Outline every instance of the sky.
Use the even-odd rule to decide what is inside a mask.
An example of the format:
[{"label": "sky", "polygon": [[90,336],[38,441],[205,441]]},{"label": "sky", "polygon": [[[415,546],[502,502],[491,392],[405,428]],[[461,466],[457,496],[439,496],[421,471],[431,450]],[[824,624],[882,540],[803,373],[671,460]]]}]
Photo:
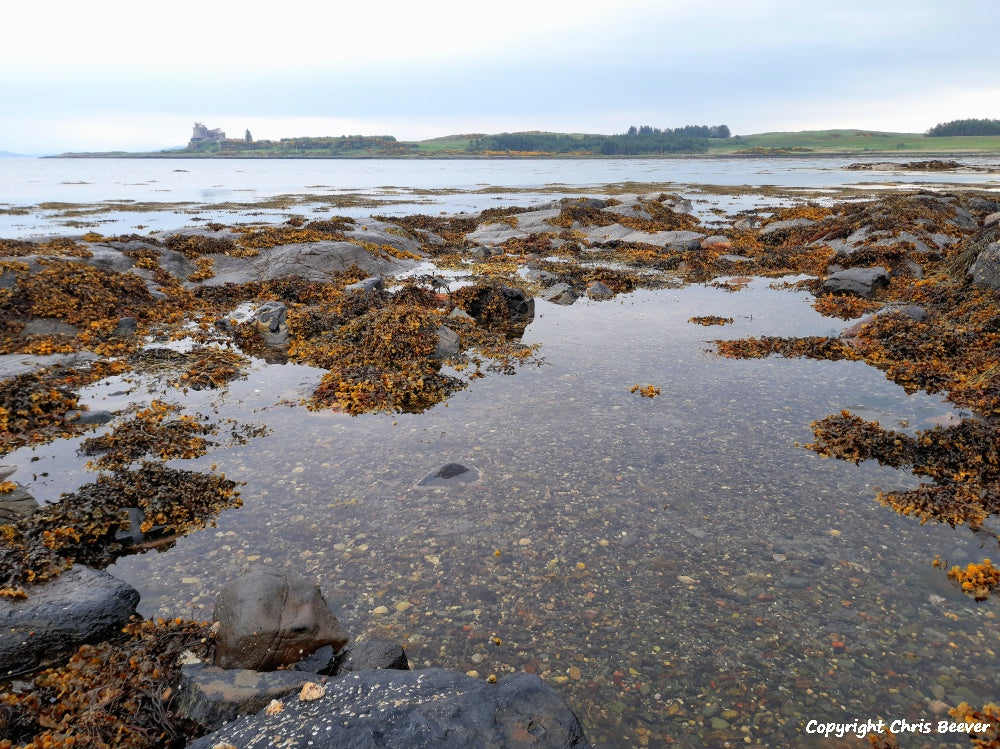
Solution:
[{"label": "sky", "polygon": [[154,150],[186,144],[195,120],[239,138],[248,128],[256,139],[350,134],[391,135],[405,141],[453,134],[537,130],[620,134],[631,125],[677,127],[689,124],[728,125],[733,134],[836,128],[922,132],[936,124],[964,117],[1000,119],[1000,64],[995,35],[1000,22],[1000,0],[662,0],[447,0],[351,2],[332,0],[260,0],[140,2],[136,0],[0,0],[0,150],[32,154],[108,150]]}]

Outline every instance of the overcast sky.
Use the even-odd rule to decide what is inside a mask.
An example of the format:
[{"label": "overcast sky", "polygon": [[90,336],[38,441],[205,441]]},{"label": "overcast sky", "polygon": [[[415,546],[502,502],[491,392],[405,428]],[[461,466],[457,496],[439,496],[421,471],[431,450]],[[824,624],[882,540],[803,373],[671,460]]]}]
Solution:
[{"label": "overcast sky", "polygon": [[388,0],[348,3],[341,0],[172,0],[163,4],[133,0],[0,0],[0,150],[30,153],[112,149],[141,150],[183,145],[195,120],[240,138],[248,127],[255,138],[385,133],[409,140],[456,133],[525,130],[618,133],[633,125],[727,124],[734,134],[845,127],[921,133],[938,122],[967,117],[1000,118],[1000,56],[997,52],[1000,0],[713,0]]}]

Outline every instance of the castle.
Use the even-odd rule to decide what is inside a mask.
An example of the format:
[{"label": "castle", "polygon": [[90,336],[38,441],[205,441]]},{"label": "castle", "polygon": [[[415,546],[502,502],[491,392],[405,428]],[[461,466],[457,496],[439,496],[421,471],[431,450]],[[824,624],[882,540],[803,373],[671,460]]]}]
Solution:
[{"label": "castle", "polygon": [[192,136],[190,140],[189,147],[203,143],[220,142],[226,139],[225,133],[220,129],[216,128],[212,129],[207,128],[203,123],[195,122]]}]

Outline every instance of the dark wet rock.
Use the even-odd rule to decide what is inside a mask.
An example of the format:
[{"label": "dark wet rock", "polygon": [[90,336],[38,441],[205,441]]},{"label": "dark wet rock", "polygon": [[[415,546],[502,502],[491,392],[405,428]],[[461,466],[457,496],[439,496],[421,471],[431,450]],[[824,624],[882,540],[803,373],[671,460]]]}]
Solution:
[{"label": "dark wet rock", "polygon": [[494,246],[477,246],[468,251],[468,253],[471,257],[478,259],[486,259],[504,254],[504,252],[501,248]]},{"label": "dark wet rock", "polygon": [[820,291],[837,294],[850,294],[866,298],[871,297],[877,289],[887,286],[890,280],[888,272],[884,267],[870,267],[868,268],[851,268],[831,274],[821,285]]},{"label": "dark wet rock", "polygon": [[571,305],[580,297],[568,283],[557,283],[547,288],[539,295],[541,299],[553,303],[563,305]]},{"label": "dark wet rock", "polygon": [[214,618],[219,624],[214,664],[223,668],[243,668],[266,671],[293,664],[326,644],[338,649],[349,641],[349,636],[329,609],[318,587],[314,582],[296,574],[258,566],[225,585],[218,596]]},{"label": "dark wet rock", "polygon": [[[307,672],[317,674],[331,674],[336,671],[337,655],[337,651],[329,644],[318,649],[310,655],[292,666],[292,670]],[[345,651],[349,645],[344,647]]]},{"label": "dark wet rock", "polygon": [[244,717],[190,744],[188,749],[210,749],[223,741],[243,749],[261,749],[272,746],[271,738],[278,735],[290,745],[320,749],[405,747],[409,749],[468,749],[472,747],[535,747],[539,749],[584,749],[590,746],[579,721],[561,696],[535,676],[522,673],[511,675],[494,684],[440,668],[415,671],[365,671],[348,674],[327,684],[324,696],[313,700],[285,699],[283,711]]},{"label": "dark wet rock", "polygon": [[1000,242],[991,242],[978,255],[969,269],[969,275],[974,283],[996,289],[1000,289]]},{"label": "dark wet rock", "polygon": [[477,481],[480,477],[478,470],[459,463],[448,463],[426,476],[417,483],[417,487],[424,488],[431,488],[441,486],[447,486],[471,483]]},{"label": "dark wet rock", "polygon": [[370,277],[358,282],[347,285],[344,289],[345,293],[357,291],[370,292],[384,290],[384,279],[380,277]]},{"label": "dark wet rock", "polygon": [[766,236],[786,232],[792,229],[816,225],[817,222],[813,220],[804,218],[791,219],[770,222],[758,231],[761,236]]},{"label": "dark wet rock", "polygon": [[336,675],[340,676],[348,673],[373,670],[410,670],[410,665],[404,649],[400,644],[392,641],[370,640],[364,640],[348,644],[338,657],[336,667]]},{"label": "dark wet rock", "polygon": [[0,493],[0,525],[11,523],[34,512],[40,506],[31,494],[22,488],[18,488],[12,491]]},{"label": "dark wet rock", "polygon": [[457,355],[461,349],[461,343],[458,334],[446,326],[442,325],[437,328],[438,340],[434,354],[435,358],[444,359]]},{"label": "dark wet rock", "polygon": [[134,335],[137,331],[137,320],[132,317],[124,317],[119,320],[114,331],[114,335],[124,337]]},{"label": "dark wet rock", "polygon": [[52,580],[29,588],[27,599],[16,600],[0,597],[0,676],[11,675],[33,669],[42,664],[72,653],[82,644],[98,642],[116,636],[134,613],[139,600],[139,593],[124,582],[104,572],[80,565],[76,565]]},{"label": "dark wet rock", "polygon": [[604,284],[598,281],[595,281],[588,286],[586,290],[587,296],[596,300],[604,300],[612,298],[615,295],[613,290]]},{"label": "dark wet rock", "polygon": [[287,307],[280,301],[269,301],[257,308],[252,315],[251,319],[263,338],[266,346],[273,348],[279,348],[287,346],[289,342],[289,330],[287,324]]},{"label": "dark wet rock", "polygon": [[204,664],[182,666],[174,708],[177,717],[195,722],[205,730],[213,731],[243,715],[251,715],[264,709],[270,702],[299,692],[306,683],[318,681],[316,674],[298,671],[279,671],[265,672],[242,669],[224,669]]}]

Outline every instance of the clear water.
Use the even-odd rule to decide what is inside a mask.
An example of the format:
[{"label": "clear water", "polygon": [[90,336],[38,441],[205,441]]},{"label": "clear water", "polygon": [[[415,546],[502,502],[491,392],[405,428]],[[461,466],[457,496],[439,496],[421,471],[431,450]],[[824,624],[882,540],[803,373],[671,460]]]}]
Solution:
[{"label": "clear water", "polygon": [[[220,584],[253,562],[269,563],[314,577],[354,636],[401,640],[415,666],[440,666],[487,675],[522,670],[540,674],[568,698],[596,746],[830,746],[805,730],[808,721],[939,720],[943,704],[997,702],[1000,630],[997,600],[974,603],[929,564],[938,553],[960,565],[996,554],[996,539],[905,519],[872,501],[875,489],[915,486],[907,472],[822,459],[799,445],[810,440],[809,422],[846,408],[893,427],[925,428],[956,414],[940,397],[907,394],[862,363],[785,360],[731,361],[710,354],[710,338],[756,335],[834,334],[848,323],[822,318],[809,307],[811,296],[758,280],[737,294],[705,286],[639,292],[607,302],[556,306],[539,301],[524,340],[540,343],[545,364],[483,379],[424,414],[347,416],[293,405],[320,380],[319,370],[261,363],[224,393],[167,393],[167,398],[199,412],[270,426],[270,435],[176,465],[190,469],[216,464],[228,477],[243,481],[243,505],[165,551],[124,558],[109,570],[140,590],[143,615],[208,619]],[[34,473],[25,486],[44,502],[91,479],[71,441],[17,451],[4,459]],[[544,163],[475,163],[484,182],[535,185],[570,178],[558,170],[585,168],[572,161],[543,175]],[[93,408],[115,408],[159,393],[154,384],[110,382],[87,390]],[[476,483],[428,490],[416,486],[422,477],[451,461],[475,467],[482,475]],[[935,734],[903,737],[903,745],[966,746],[967,742]],[[694,315],[734,317],[732,326],[707,328],[686,322]],[[662,394],[651,400],[629,390],[634,384],[659,386]],[[193,162],[183,168],[216,169],[215,162]],[[585,175],[602,184],[605,172]]]},{"label": "clear water", "polygon": [[[896,470],[824,460],[795,444],[810,440],[809,422],[845,407],[879,414],[886,425],[928,426],[953,410],[937,397],[908,396],[864,364],[781,360],[729,361],[707,352],[713,336],[828,334],[832,322],[812,312],[808,296],[757,282],[735,295],[707,286],[639,293],[603,303],[581,302],[568,308],[542,303],[525,339],[541,342],[545,365],[482,380],[425,414],[348,416],[284,405],[319,381],[317,369],[262,364],[222,396],[171,393],[195,410],[271,426],[271,435],[177,466],[215,465],[243,482],[244,505],[166,551],[121,559],[110,571],[140,589],[144,615],[209,618],[220,583],[256,561],[314,576],[346,626],[357,636],[400,639],[416,666],[443,666],[485,675],[524,669],[541,674],[568,696],[596,746],[738,746],[823,746],[803,732],[808,720],[840,721],[871,717],[930,719],[937,688],[946,700],[995,699],[996,602],[975,604],[929,565],[938,552],[959,564],[990,553],[969,531],[918,525],[872,502],[873,486],[913,486],[913,478]],[[51,474],[32,489],[44,500],[88,479],[65,444],[14,453],[10,460]],[[422,477],[451,461],[479,469],[480,482],[430,491],[415,487]],[[93,389],[92,407],[120,406],[120,384]],[[686,321],[701,313],[734,317],[732,326],[708,329]],[[662,388],[654,400],[628,392],[635,383]]]}]

